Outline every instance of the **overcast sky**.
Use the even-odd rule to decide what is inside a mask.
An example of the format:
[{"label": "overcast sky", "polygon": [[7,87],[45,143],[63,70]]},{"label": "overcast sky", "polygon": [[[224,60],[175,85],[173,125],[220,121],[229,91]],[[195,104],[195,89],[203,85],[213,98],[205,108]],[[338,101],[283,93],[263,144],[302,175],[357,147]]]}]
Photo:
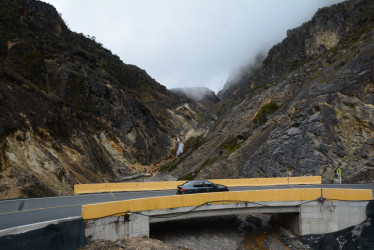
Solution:
[{"label": "overcast sky", "polygon": [[216,92],[222,88],[229,75],[241,66],[250,62],[261,51],[266,53],[271,47],[285,38],[287,30],[299,26],[304,22],[310,20],[313,15],[319,8],[343,1],[341,0],[42,0],[55,6],[71,30],[95,37],[103,46],[119,56],[124,63],[136,65],[141,68],[146,70],[149,75],[157,81],[168,88],[202,86],[210,88]]}]

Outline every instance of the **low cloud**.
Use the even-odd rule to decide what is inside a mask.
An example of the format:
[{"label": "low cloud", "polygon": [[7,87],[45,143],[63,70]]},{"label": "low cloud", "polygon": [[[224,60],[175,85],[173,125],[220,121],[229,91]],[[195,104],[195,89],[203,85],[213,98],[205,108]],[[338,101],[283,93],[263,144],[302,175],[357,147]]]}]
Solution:
[{"label": "low cloud", "polygon": [[317,9],[343,0],[314,0],[306,1],[284,0],[268,0],[264,1],[254,0],[206,0],[202,1],[180,0],[165,0],[161,1],[143,0],[89,0],[44,0],[55,6],[69,26],[74,31],[96,37],[97,41],[117,55],[127,64],[134,64],[147,71],[150,76],[168,88],[204,86],[218,92],[223,86],[233,71],[248,63],[248,59],[255,58],[259,51],[267,51],[275,44],[285,38],[287,30],[298,26],[311,18]]},{"label": "low cloud", "polygon": [[216,97],[214,92],[208,88],[202,87],[193,87],[191,88],[177,88],[169,89],[173,92],[179,94],[183,94],[187,96],[189,98],[196,101],[201,101],[209,97],[212,98],[212,97],[218,101],[218,98]]},{"label": "low cloud", "polygon": [[259,52],[255,57],[255,58],[239,68],[231,72],[225,84],[224,88],[226,88],[235,84],[242,79],[246,77],[248,77],[256,70],[262,67],[264,59],[265,59],[267,54],[264,53],[266,52]]}]

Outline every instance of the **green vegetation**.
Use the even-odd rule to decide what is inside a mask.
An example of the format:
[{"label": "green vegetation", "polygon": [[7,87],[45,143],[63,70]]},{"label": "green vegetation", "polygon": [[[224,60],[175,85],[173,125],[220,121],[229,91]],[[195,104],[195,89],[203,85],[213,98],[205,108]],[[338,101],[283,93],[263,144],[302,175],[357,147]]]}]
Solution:
[{"label": "green vegetation", "polygon": [[196,150],[205,143],[205,138],[201,135],[197,137],[193,137],[187,140],[184,145],[185,145],[185,151],[187,151],[189,149]]},{"label": "green vegetation", "polygon": [[191,172],[184,176],[178,179],[179,180],[192,180],[205,168],[212,164],[220,158],[220,156],[216,156],[212,158],[211,158],[204,163],[198,170]]},{"label": "green vegetation", "polygon": [[176,169],[176,168],[178,164],[180,159],[178,158],[174,159],[170,164],[162,165],[159,169],[160,172],[169,172],[175,169]]},{"label": "green vegetation", "polygon": [[[223,149],[223,150],[225,154],[230,154],[239,148],[239,147],[244,141],[244,139],[238,136],[231,139],[230,139],[221,144],[222,145],[218,148]],[[220,155],[215,156],[209,159],[198,169],[187,174],[179,179],[180,180],[191,180],[195,178],[201,171],[215,162],[220,158],[222,153],[220,153]],[[198,137],[193,139],[195,141],[199,141],[202,139]],[[172,163],[168,165],[170,167],[174,166],[172,165],[174,164],[178,164],[173,161]]]},{"label": "green vegetation", "polygon": [[270,115],[280,108],[278,107],[280,107],[276,102],[272,101],[271,102],[261,107],[260,109],[254,118],[253,121],[256,127],[264,124],[267,120],[269,115]]},{"label": "green vegetation", "polygon": [[323,79],[318,81],[319,84],[324,84],[322,83],[326,82],[326,79]]},{"label": "green vegetation", "polygon": [[226,143],[225,142],[224,149],[227,154],[231,154],[233,152],[237,149],[238,149],[240,145],[243,141],[244,140],[240,140],[239,137],[236,137],[230,141]]}]

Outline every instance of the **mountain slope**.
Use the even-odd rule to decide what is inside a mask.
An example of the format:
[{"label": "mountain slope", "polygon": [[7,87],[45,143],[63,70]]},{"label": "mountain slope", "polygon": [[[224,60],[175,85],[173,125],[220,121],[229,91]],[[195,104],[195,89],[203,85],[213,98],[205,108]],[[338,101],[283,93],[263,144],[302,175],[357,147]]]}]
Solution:
[{"label": "mountain slope", "polygon": [[343,182],[372,182],[374,178],[374,62],[374,1],[350,1],[319,10],[310,21],[295,29],[288,31],[287,38],[272,48],[262,64],[248,68],[247,72],[235,83],[225,87],[219,94],[223,101],[216,111],[219,119],[205,136],[190,141],[191,147],[186,149],[186,154],[177,161],[165,166],[181,179],[190,178],[264,177],[281,176],[321,175],[325,183],[333,182],[334,170],[338,167],[342,168]]},{"label": "mountain slope", "polygon": [[53,6],[35,0],[2,0],[0,4],[0,179],[1,198],[8,198],[62,194],[70,194],[74,183],[104,182],[113,181],[129,174],[153,170],[158,162],[173,155],[176,142],[175,137],[189,131],[191,135],[204,122],[199,108],[188,99],[174,94],[161,85],[136,66],[125,64],[116,56],[89,37],[70,31],[56,11]]}]

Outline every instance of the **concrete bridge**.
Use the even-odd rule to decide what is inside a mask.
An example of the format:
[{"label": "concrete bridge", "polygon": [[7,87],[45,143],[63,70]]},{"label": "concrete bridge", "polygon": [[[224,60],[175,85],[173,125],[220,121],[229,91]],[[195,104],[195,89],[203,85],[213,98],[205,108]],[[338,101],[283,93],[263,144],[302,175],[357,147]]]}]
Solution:
[{"label": "concrete bridge", "polygon": [[[66,225],[71,226],[70,222],[77,222],[75,227],[60,233],[61,240],[67,237],[63,232],[80,231],[75,235],[69,235],[69,241],[76,241],[77,248],[82,247],[80,237],[85,229],[85,236],[95,239],[106,239],[113,240],[124,237],[149,236],[150,224],[159,222],[192,218],[237,214],[260,213],[274,214],[298,234],[323,233],[334,231],[353,225],[361,223],[365,218],[365,207],[369,200],[373,199],[374,184],[355,184],[331,185],[321,184],[321,176],[312,177],[295,177],[212,180],[218,184],[223,184],[230,187],[230,192],[183,195],[179,196],[175,195],[176,189],[183,181],[87,184],[75,185],[75,196],[69,196],[8,200],[0,201],[0,241],[6,237],[26,234],[45,229],[53,224]],[[51,235],[43,231],[44,237],[56,237],[52,230]]]},{"label": "concrete bridge", "polygon": [[298,235],[327,233],[340,230],[350,226],[358,224],[366,219],[365,208],[368,202],[373,196],[372,190],[316,188],[298,189],[281,189],[212,193],[172,196],[156,197],[88,205],[82,206],[82,217],[85,221],[85,233],[87,238],[98,239],[115,240],[125,237],[149,236],[150,223],[201,217],[240,214],[246,214],[261,213],[274,214]]}]

